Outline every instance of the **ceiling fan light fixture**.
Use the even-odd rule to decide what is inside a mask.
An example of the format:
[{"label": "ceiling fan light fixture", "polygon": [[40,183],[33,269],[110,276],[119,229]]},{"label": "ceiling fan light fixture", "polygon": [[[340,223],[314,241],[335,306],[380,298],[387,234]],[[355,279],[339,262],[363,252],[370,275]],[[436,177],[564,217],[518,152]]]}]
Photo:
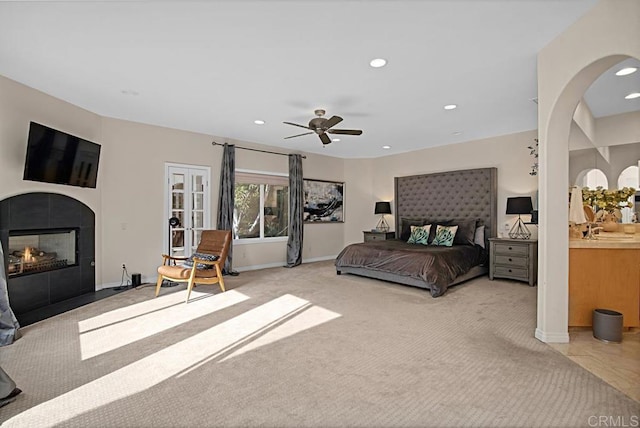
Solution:
[{"label": "ceiling fan light fixture", "polygon": [[265,123],[265,121],[263,120],[254,120],[254,123],[257,125],[264,125]]},{"label": "ceiling fan light fixture", "polygon": [[452,110],[457,108],[457,105],[455,104],[447,104],[449,105],[445,105],[444,108],[446,110]]},{"label": "ceiling fan light fixture", "polygon": [[379,68],[384,67],[387,63],[387,61],[385,59],[381,58],[377,58],[370,61],[370,66],[374,68]]},{"label": "ceiling fan light fixture", "polygon": [[637,71],[637,68],[635,67],[626,67],[621,69],[614,74],[617,76],[624,76],[629,75]]},{"label": "ceiling fan light fixture", "polygon": [[638,92],[633,92],[635,93],[631,93],[626,96],[625,95],[625,99],[629,100],[633,99],[640,98],[640,93]]}]

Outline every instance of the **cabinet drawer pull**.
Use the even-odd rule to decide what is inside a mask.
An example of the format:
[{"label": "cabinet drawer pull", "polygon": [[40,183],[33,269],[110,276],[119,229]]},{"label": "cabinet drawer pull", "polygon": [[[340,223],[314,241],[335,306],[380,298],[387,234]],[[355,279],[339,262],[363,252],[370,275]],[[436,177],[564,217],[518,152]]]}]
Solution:
[{"label": "cabinet drawer pull", "polygon": [[513,262],[512,258],[507,259],[511,262],[512,260]]},{"label": "cabinet drawer pull", "polygon": [[508,247],[509,250],[512,250],[512,247]]},{"label": "cabinet drawer pull", "polygon": [[513,271],[510,269],[507,271],[511,273]]}]

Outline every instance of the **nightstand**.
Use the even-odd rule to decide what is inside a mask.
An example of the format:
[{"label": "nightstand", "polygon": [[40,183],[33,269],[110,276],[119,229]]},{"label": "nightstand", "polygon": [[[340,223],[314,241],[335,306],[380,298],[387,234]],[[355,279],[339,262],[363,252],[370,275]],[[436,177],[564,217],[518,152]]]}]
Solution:
[{"label": "nightstand", "polygon": [[370,231],[363,231],[364,237],[364,242],[379,241],[383,240],[394,239],[395,237],[395,232]]},{"label": "nightstand", "polygon": [[529,286],[534,286],[537,281],[537,240],[533,239],[528,239],[490,238],[490,264],[489,279],[492,280],[496,277],[502,278],[506,278],[528,282]]}]

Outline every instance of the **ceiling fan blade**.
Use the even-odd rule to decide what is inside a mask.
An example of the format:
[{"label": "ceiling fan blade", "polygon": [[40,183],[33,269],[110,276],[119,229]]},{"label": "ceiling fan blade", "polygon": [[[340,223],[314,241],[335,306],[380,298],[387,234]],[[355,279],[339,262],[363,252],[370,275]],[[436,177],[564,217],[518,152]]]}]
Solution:
[{"label": "ceiling fan blade", "polygon": [[307,135],[315,133],[313,132],[308,132],[304,133],[291,136],[286,137],[283,139],[288,139],[297,137]]},{"label": "ceiling fan blade", "polygon": [[323,127],[330,128],[341,122],[343,120],[341,117],[337,116],[332,116],[331,118],[327,119],[327,120],[323,125]]},{"label": "ceiling fan blade", "polygon": [[297,124],[290,122],[284,122],[282,123],[286,124],[299,127],[307,129],[312,129],[307,126]]},{"label": "ceiling fan blade", "polygon": [[338,129],[330,129],[326,132],[333,134],[355,135],[361,135],[363,131],[361,130]]},{"label": "ceiling fan blade", "polygon": [[330,140],[329,136],[324,133],[320,133],[319,136],[323,144],[326,145],[331,143],[331,138]]}]

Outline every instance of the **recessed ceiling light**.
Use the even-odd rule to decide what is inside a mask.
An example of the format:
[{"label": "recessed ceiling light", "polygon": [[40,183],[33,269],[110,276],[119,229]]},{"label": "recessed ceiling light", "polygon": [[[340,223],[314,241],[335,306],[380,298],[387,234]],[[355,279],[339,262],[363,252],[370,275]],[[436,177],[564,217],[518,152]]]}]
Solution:
[{"label": "recessed ceiling light", "polygon": [[335,142],[339,142],[340,140],[340,138],[332,138],[332,141]]},{"label": "recessed ceiling light", "polygon": [[389,149],[392,147],[388,145],[386,145],[381,147],[384,149]]},{"label": "recessed ceiling light", "polygon": [[258,125],[264,125],[265,123],[265,121],[263,120],[254,120],[254,123]]},{"label": "recessed ceiling light", "polygon": [[455,104],[448,104],[450,105],[445,105],[444,108],[446,110],[452,110],[457,108],[457,105]]},{"label": "recessed ceiling light", "polygon": [[627,67],[625,68],[624,68],[615,73],[616,76],[625,76],[633,73],[637,71],[637,68],[635,67]]},{"label": "recessed ceiling light", "polygon": [[121,90],[121,93],[125,95],[127,95],[136,96],[140,94],[136,91],[132,90]]},{"label": "recessed ceiling light", "polygon": [[374,68],[379,68],[385,66],[387,62],[385,59],[379,58],[377,58],[370,61],[370,66]]},{"label": "recessed ceiling light", "polygon": [[625,99],[629,99],[627,100],[638,98],[640,97],[640,93],[636,92],[635,93],[631,93],[626,96],[625,95]]}]

